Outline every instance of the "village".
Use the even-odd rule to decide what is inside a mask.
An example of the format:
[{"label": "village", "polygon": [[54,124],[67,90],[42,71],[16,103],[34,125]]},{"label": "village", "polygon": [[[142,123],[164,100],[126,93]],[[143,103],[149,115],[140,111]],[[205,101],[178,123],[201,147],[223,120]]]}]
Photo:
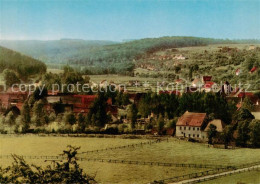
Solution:
[{"label": "village", "polygon": [[[181,86],[181,80],[174,81],[175,90],[170,90],[162,81],[155,92],[148,91],[138,92],[128,91],[128,87],[139,87],[143,85],[141,81],[130,81],[126,84],[116,84],[103,79],[99,84],[93,83],[88,84],[92,90],[103,89],[104,91],[114,89],[110,93],[115,95],[107,96],[105,104],[105,112],[108,118],[98,125],[99,129],[94,123],[88,123],[87,117],[93,110],[93,105],[99,97],[99,93],[86,94],[66,92],[61,92],[57,90],[38,90],[40,103],[38,112],[33,112],[37,107],[34,98],[34,105],[29,105],[27,115],[29,117],[26,130],[24,130],[24,124],[16,124],[16,129],[11,130],[7,128],[11,124],[2,123],[1,132],[6,133],[37,133],[41,132],[50,133],[85,133],[120,134],[128,134],[143,135],[148,134],[156,136],[168,135],[193,141],[205,142],[209,141],[209,134],[213,126],[216,136],[214,133],[214,143],[221,144],[225,144],[221,136],[225,128],[226,124],[223,120],[212,117],[205,112],[200,112],[196,111],[192,112],[185,110],[179,117],[169,118],[169,114],[165,115],[161,118],[161,125],[159,114],[155,114],[152,110],[143,116],[138,112],[137,108],[142,100],[148,94],[156,94],[159,96],[167,95],[169,96],[173,95],[179,98],[184,95],[195,93],[210,93],[218,94],[228,102],[235,103],[236,112],[244,107],[243,103],[251,104],[250,111],[255,119],[259,120],[260,114],[259,95],[252,92],[247,92],[242,88],[237,87],[233,88],[227,81],[221,86],[212,81],[212,76],[202,76],[201,78],[197,78],[192,81],[189,86],[185,85]],[[2,122],[8,122],[8,118],[15,121],[21,116],[25,116],[26,105],[37,92],[27,91],[20,91],[17,86],[10,88],[6,91],[1,91],[0,96],[1,112],[6,118],[2,118]],[[40,117],[44,114],[47,120],[42,123],[33,122],[33,117],[38,113]],[[65,131],[61,131],[61,125],[64,120],[65,115],[68,119],[63,126],[69,129]],[[36,121],[42,121],[39,116]],[[84,126],[80,128],[79,127],[83,122]],[[67,127],[66,123],[72,125]],[[100,117],[102,122],[104,117]],[[232,124],[232,122],[227,123]]]}]

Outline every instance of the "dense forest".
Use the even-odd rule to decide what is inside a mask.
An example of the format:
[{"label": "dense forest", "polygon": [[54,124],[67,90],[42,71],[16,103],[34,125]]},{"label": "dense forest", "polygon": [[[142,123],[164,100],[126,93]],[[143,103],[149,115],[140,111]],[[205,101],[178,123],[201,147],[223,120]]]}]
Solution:
[{"label": "dense forest", "polygon": [[2,72],[7,69],[11,70],[17,73],[18,77],[22,78],[20,79],[26,80],[29,76],[37,74],[45,73],[46,71],[46,65],[42,62],[40,61],[24,55],[20,53],[13,51],[3,47],[0,47],[0,72]]}]

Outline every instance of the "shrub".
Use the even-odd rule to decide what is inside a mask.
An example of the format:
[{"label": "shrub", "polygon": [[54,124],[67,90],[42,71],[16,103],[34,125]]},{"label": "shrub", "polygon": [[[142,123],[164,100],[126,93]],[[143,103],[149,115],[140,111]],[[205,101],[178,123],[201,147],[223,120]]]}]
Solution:
[{"label": "shrub", "polygon": [[13,156],[14,161],[12,165],[6,168],[0,168],[0,183],[78,183],[83,184],[96,183],[93,177],[86,175],[83,171],[79,166],[77,162],[78,158],[76,156],[78,152],[79,147],[68,146],[68,150],[63,151],[62,156],[65,157],[65,161],[62,163],[55,161],[54,160],[52,165],[47,165],[46,169],[40,166],[32,165],[27,164],[25,160],[21,157],[14,155]]}]

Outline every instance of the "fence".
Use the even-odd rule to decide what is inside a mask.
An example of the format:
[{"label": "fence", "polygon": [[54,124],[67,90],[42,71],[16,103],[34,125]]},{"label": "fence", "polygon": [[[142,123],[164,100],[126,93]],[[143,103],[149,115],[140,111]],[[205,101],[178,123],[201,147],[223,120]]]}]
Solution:
[{"label": "fence", "polygon": [[[224,168],[233,168],[231,167],[224,167],[220,165],[212,165],[200,164],[196,164],[172,163],[158,162],[142,161],[124,160],[110,159],[94,158],[90,158],[78,157],[77,159],[80,161],[88,161],[114,163],[126,164],[143,165],[157,166],[174,167],[194,168],[210,168],[219,169],[217,170]],[[55,161],[53,160],[59,161],[57,160],[62,160],[66,159],[66,157],[60,156],[20,156],[21,158],[26,159],[37,159],[50,160]],[[12,158],[12,156],[10,155],[2,155],[0,158]]]},{"label": "fence", "polygon": [[[211,180],[215,179],[219,177],[231,175],[237,173],[245,172],[255,170],[260,170],[260,162],[253,162],[255,163],[242,164],[238,166],[229,166],[221,167],[214,169],[206,171],[195,173],[188,174],[165,179],[152,182],[150,183],[164,183],[175,182],[192,179],[192,178],[196,178],[211,175],[215,175],[207,177],[192,181],[183,182],[183,184],[185,183],[186,184],[196,183],[204,181]],[[229,171],[231,172],[226,172]]]},{"label": "fence", "polygon": [[174,177],[161,180],[151,182],[152,184],[163,183],[176,182],[189,179],[205,176],[218,173],[221,172],[223,172],[228,170],[231,168],[216,168],[218,169],[214,169],[200,172],[188,174]]},{"label": "fence", "polygon": [[151,145],[156,143],[160,143],[161,141],[162,140],[158,139],[155,141],[151,141],[138,143],[136,144],[132,144],[121,146],[107,148],[95,150],[82,152],[78,154],[83,154],[96,153],[110,150],[114,150],[123,149],[131,147],[135,147],[147,145]]},{"label": "fence", "polygon": [[198,183],[202,182],[216,179],[221,177],[230,176],[234,174],[244,173],[245,172],[256,171],[260,171],[260,167],[249,167],[251,168],[246,168],[236,171],[236,170],[228,172],[222,173],[212,176],[202,178],[196,179],[198,180],[183,182],[183,184],[191,184]]}]

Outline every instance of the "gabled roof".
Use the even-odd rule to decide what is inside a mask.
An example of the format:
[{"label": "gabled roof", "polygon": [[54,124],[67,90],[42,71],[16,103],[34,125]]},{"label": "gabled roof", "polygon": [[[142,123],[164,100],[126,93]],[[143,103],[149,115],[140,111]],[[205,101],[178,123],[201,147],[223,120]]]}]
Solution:
[{"label": "gabled roof", "polygon": [[203,80],[204,82],[209,81],[211,81],[212,77],[213,76],[203,76]]},{"label": "gabled roof", "polygon": [[249,71],[252,73],[256,71],[257,69],[257,67],[255,66]]},{"label": "gabled roof", "polygon": [[204,131],[209,131],[210,127],[211,124],[216,126],[217,133],[218,132],[223,132],[224,127],[224,123],[219,119],[215,119],[211,121],[210,121]]},{"label": "gabled roof", "polygon": [[201,127],[203,125],[204,121],[206,118],[206,113],[198,113],[190,112],[186,111],[178,120],[177,124],[175,125],[180,126],[186,126]]},{"label": "gabled roof", "polygon": [[204,89],[205,88],[211,89],[212,87],[215,83],[211,81],[206,81],[204,85]]}]

